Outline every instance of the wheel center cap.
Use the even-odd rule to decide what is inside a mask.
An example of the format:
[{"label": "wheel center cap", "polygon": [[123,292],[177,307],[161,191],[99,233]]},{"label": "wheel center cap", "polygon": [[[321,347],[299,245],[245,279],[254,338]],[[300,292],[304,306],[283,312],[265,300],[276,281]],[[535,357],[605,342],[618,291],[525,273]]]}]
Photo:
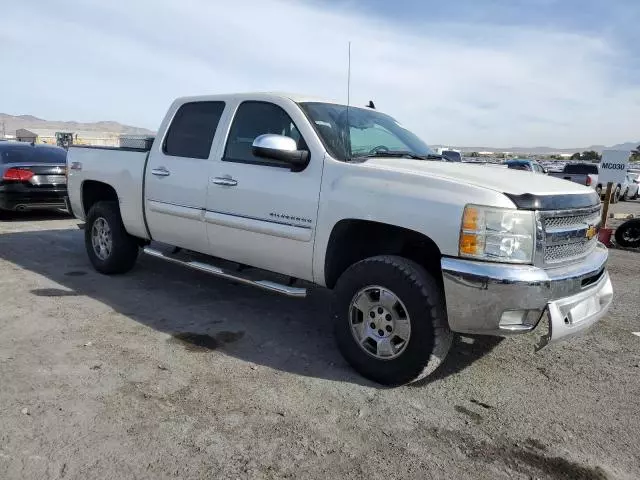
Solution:
[{"label": "wheel center cap", "polygon": [[370,310],[369,315],[369,325],[372,335],[379,338],[384,338],[390,336],[394,330],[393,317],[386,308],[379,306]]}]

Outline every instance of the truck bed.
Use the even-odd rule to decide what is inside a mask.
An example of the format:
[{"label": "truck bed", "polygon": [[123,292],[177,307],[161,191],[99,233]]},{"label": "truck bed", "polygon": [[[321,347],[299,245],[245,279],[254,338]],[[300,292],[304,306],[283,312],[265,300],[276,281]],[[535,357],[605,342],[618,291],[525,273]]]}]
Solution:
[{"label": "truck bed", "polygon": [[83,185],[87,182],[98,182],[111,186],[116,192],[119,202],[122,220],[128,232],[140,238],[148,238],[148,234],[142,214],[143,210],[143,193],[139,187],[144,184],[144,169],[150,148],[122,147],[74,146],[69,148],[67,157],[68,179],[68,194],[71,207],[78,218],[84,219],[86,214],[82,193]]}]

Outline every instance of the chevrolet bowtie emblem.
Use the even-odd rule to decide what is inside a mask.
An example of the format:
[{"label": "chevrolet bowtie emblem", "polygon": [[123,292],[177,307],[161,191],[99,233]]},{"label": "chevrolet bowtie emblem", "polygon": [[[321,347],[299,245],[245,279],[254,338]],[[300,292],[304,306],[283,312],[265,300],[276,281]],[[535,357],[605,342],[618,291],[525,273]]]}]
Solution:
[{"label": "chevrolet bowtie emblem", "polygon": [[585,235],[588,240],[590,240],[596,236],[597,232],[597,230],[595,226],[590,224],[586,231],[586,233]]}]

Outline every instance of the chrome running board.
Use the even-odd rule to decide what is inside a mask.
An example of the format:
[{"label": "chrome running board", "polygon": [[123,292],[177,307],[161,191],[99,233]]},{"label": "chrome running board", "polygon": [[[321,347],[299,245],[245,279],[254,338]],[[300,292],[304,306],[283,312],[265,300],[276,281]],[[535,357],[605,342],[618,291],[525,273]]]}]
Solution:
[{"label": "chrome running board", "polygon": [[144,247],[143,252],[148,255],[187,267],[192,269],[201,271],[226,279],[249,285],[286,296],[298,298],[305,298],[308,291],[304,288],[298,288],[266,280],[253,280],[247,277],[228,272],[216,266],[197,261],[179,259],[166,254],[158,250],[148,247]]}]

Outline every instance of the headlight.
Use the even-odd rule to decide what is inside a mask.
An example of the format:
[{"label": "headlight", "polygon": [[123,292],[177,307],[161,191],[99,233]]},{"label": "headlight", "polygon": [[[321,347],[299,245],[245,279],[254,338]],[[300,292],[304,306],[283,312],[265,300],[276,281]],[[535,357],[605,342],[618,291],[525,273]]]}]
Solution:
[{"label": "headlight", "polygon": [[499,262],[522,263],[532,263],[535,241],[535,225],[534,212],[472,205],[467,205],[464,210],[459,243],[459,256]]}]

